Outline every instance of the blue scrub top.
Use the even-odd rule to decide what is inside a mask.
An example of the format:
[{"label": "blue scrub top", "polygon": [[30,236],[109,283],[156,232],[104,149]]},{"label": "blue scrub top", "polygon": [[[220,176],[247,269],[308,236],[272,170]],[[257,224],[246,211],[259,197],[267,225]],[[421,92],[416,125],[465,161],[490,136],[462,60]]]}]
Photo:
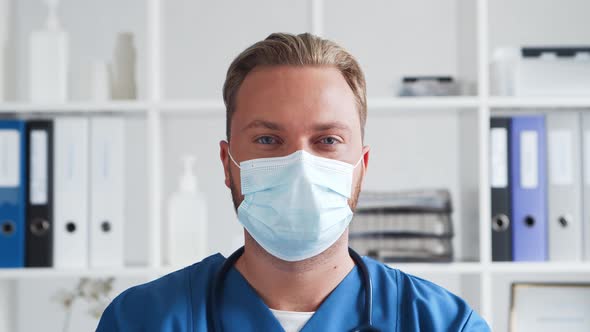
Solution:
[{"label": "blue scrub top", "polygon": [[[115,298],[105,311],[97,328],[97,332],[134,331],[182,332],[207,331],[207,316],[206,312],[207,294],[212,278],[225,259],[219,252],[200,262],[147,283],[128,289]],[[369,271],[373,285],[373,324],[383,331],[491,331],[486,323],[465,301],[431,282],[404,273],[372,259],[363,257]],[[236,269],[232,267],[224,284],[222,306],[219,311],[224,331],[284,331],[269,309],[244,278]],[[301,331],[349,331],[360,325],[364,308],[364,296],[362,279],[356,266],[328,296]]]}]

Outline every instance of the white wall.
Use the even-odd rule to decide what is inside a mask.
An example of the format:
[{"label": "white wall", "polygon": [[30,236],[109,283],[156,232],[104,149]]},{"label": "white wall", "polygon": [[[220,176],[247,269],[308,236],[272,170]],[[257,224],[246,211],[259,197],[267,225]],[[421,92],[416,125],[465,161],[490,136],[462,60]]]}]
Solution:
[{"label": "white wall", "polygon": [[457,1],[448,0],[438,1],[425,0],[409,1],[365,1],[361,6],[357,0],[327,0],[325,7],[325,36],[340,43],[358,58],[365,72],[368,83],[367,92],[370,97],[396,96],[399,86],[401,76],[424,75],[455,75],[457,71],[457,29]]},{"label": "white wall", "polygon": [[[360,3],[352,0],[326,0],[324,7],[325,18],[324,29],[325,36],[340,43],[357,57],[367,75],[369,96],[395,96],[400,77],[406,75],[457,75],[460,66],[468,81],[474,81],[475,60],[467,59],[471,68],[465,68],[465,62],[457,62],[458,54],[464,55],[464,49],[475,48],[472,5],[465,0],[373,1]],[[165,4],[164,58],[165,96],[169,98],[186,98],[193,97],[220,98],[223,81],[230,62],[244,48],[276,31],[298,33],[311,30],[309,1],[256,1],[256,8],[249,2],[238,2],[227,0],[212,2],[198,2],[183,0],[171,0]],[[469,26],[459,34],[457,13],[469,12],[464,23]]]},{"label": "white wall", "polygon": [[521,0],[517,1],[505,0],[490,0],[489,24],[495,28],[490,31],[490,53],[495,47],[504,46],[519,46],[523,45],[536,46],[577,45],[588,45],[590,41],[590,36],[588,18],[590,11],[590,1],[584,0],[566,0],[562,1],[546,0]]},{"label": "white wall", "polygon": [[164,96],[171,99],[202,98],[210,98],[221,99],[221,91],[227,68],[235,56],[249,45],[268,36],[271,32],[285,32],[298,33],[307,31],[311,28],[308,14],[311,10],[307,1],[271,0],[243,1],[220,0],[210,1],[170,0],[164,2],[164,19],[165,28],[163,33],[164,63]]}]

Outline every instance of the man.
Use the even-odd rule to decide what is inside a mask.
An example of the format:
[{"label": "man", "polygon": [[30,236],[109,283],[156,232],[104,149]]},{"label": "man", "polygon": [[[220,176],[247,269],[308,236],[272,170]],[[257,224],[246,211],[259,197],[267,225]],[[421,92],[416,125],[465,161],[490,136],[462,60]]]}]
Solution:
[{"label": "man", "polygon": [[409,275],[368,258],[360,258],[348,250],[348,228],[368,165],[370,148],[362,144],[367,111],[364,75],[356,60],[336,43],[307,34],[296,35],[275,33],[242,52],[229,67],[223,91],[227,114],[227,141],[220,142],[220,154],[225,176],[225,185],[230,189],[239,220],[244,227],[245,248],[227,260],[219,254],[149,283],[131,288],[118,296],[107,308],[98,326],[98,331],[349,331],[364,326],[383,331],[489,331],[487,325],[464,301],[432,283]]}]

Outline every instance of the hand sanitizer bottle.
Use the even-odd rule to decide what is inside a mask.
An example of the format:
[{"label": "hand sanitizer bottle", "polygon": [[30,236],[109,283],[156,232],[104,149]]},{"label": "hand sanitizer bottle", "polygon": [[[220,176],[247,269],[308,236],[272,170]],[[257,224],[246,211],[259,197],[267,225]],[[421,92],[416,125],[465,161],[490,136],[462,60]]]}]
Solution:
[{"label": "hand sanitizer bottle", "polygon": [[33,32],[30,36],[29,81],[30,93],[30,100],[34,102],[65,102],[67,98],[68,78],[68,54],[69,48],[67,32],[62,29],[57,16],[57,11],[59,0],[44,0],[48,7],[49,13],[45,29]]},{"label": "hand sanitizer bottle", "polygon": [[206,257],[207,249],[207,206],[204,196],[198,189],[198,185],[197,178],[194,173],[194,165],[196,160],[194,156],[187,155],[183,157],[184,166],[184,170],[179,182],[179,188],[171,196],[168,202],[167,235],[167,242],[166,264],[174,266],[185,265],[189,265],[199,261]]}]

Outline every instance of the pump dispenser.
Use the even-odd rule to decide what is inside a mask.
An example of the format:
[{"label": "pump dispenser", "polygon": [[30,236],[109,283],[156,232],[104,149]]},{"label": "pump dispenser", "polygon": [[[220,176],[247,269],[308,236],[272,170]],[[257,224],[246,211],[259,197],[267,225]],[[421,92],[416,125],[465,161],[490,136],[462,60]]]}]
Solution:
[{"label": "pump dispenser", "polygon": [[173,266],[184,265],[189,265],[204,259],[207,253],[207,206],[204,196],[199,190],[197,177],[194,172],[196,158],[190,154],[183,157],[183,171],[179,179],[177,191],[172,194],[168,203],[168,215],[167,226],[168,224],[166,263]]},{"label": "pump dispenser", "polygon": [[187,155],[183,157],[184,166],[184,170],[179,182],[179,187],[182,192],[191,193],[195,193],[198,185],[196,176],[193,172],[193,168],[196,160],[194,156]]}]

